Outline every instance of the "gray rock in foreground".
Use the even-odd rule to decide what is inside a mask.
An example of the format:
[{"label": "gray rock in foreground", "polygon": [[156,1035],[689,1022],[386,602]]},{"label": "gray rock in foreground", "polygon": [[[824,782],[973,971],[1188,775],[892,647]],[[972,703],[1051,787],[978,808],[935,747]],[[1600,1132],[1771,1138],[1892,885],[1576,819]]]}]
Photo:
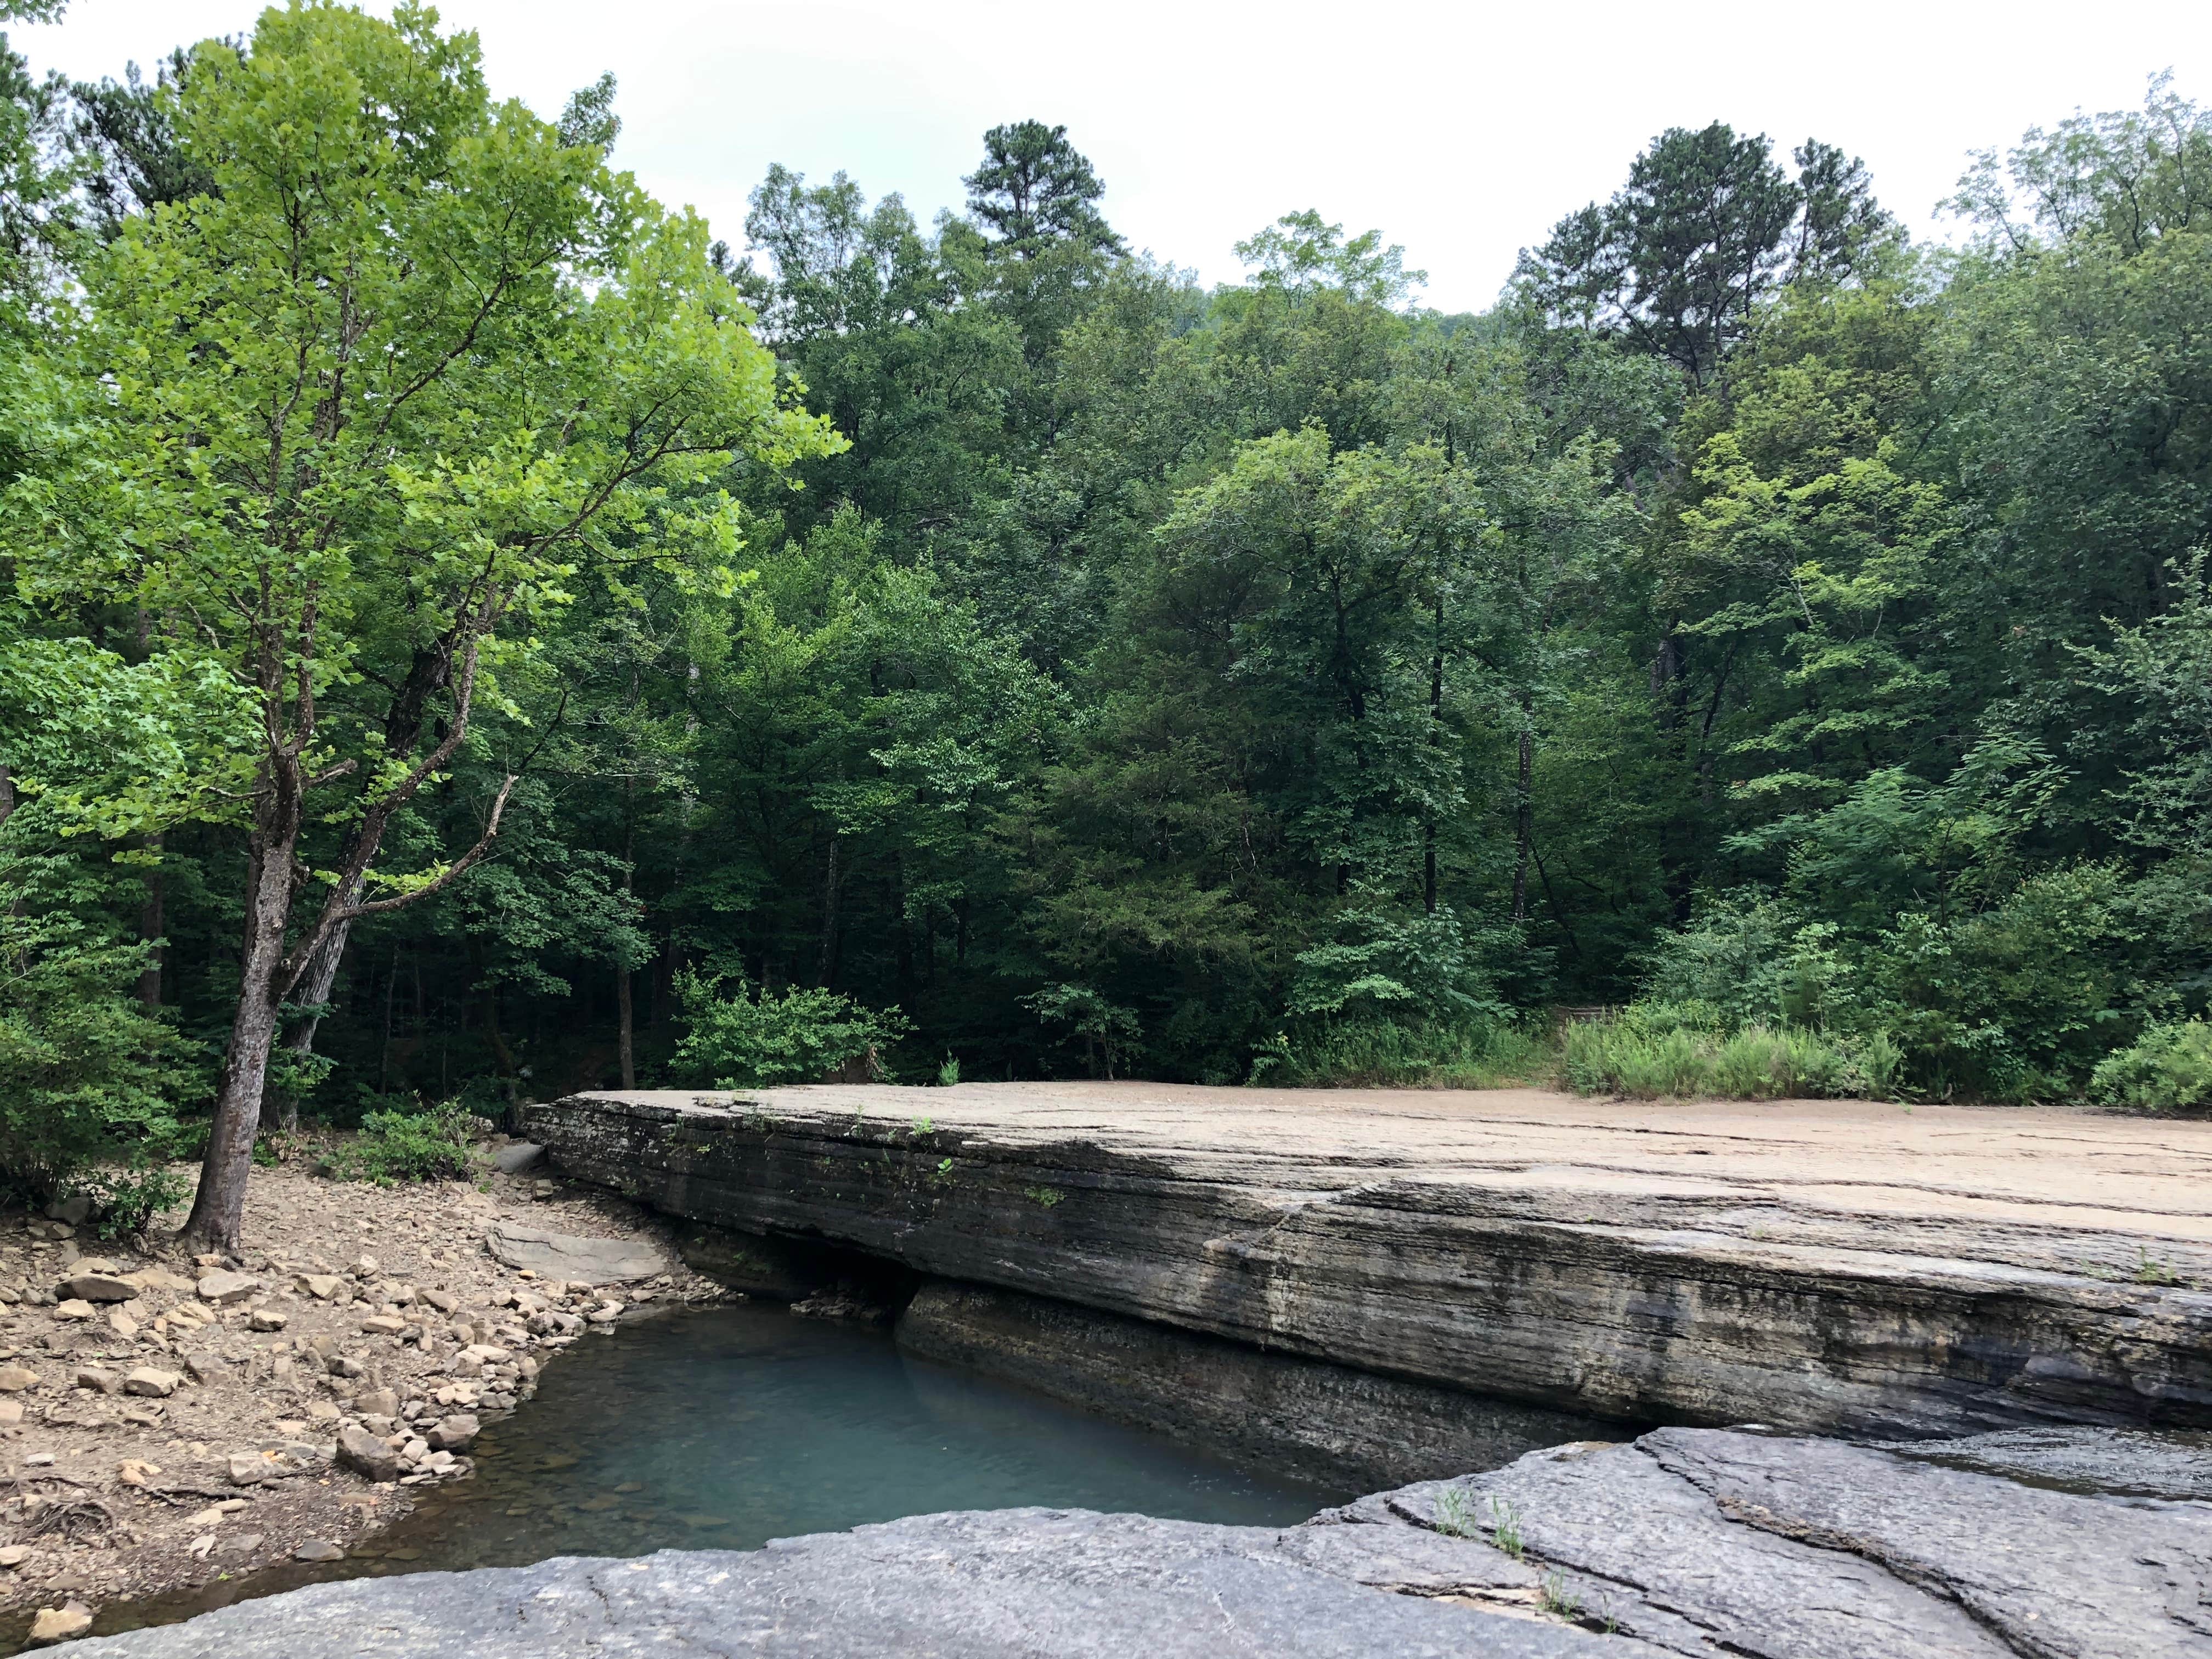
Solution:
[{"label": "gray rock in foreground", "polygon": [[1533,1659],[1732,1653],[1759,1659],[2166,1659],[2212,1653],[2212,1505],[2063,1493],[1841,1443],[1702,1430],[1662,1430],[1632,1443],[1557,1447],[1483,1476],[1409,1486],[1275,1531],[1036,1509],[922,1516],[740,1553],[665,1553],[638,1561],[561,1559],[526,1569],[414,1576],[318,1586],[77,1649],[101,1659],[590,1659],[622,1653],[968,1659],[1373,1656]]},{"label": "gray rock in foreground", "polygon": [[595,1285],[647,1279],[667,1272],[671,1263],[650,1246],[641,1242],[556,1234],[545,1230],[497,1222],[486,1231],[486,1245],[493,1257],[509,1267],[531,1270],[545,1278]]},{"label": "gray rock in foreground", "polygon": [[[899,1656],[899,1659],[1096,1659],[1390,1656],[1399,1659],[1597,1659],[1624,1645],[1582,1632],[1364,1588],[1283,1551],[1273,1531],[1034,1509],[916,1517],[845,1534],[781,1541],[756,1553],[665,1552],[640,1560],[561,1559],[524,1569],[432,1574],[322,1585],[211,1613],[182,1626],[131,1633],[71,1650],[106,1659],[585,1659],[635,1652],[684,1656]],[[1475,1544],[1455,1545],[1469,1558],[1503,1559]],[[1416,1544],[1435,1536],[1398,1528]]]}]

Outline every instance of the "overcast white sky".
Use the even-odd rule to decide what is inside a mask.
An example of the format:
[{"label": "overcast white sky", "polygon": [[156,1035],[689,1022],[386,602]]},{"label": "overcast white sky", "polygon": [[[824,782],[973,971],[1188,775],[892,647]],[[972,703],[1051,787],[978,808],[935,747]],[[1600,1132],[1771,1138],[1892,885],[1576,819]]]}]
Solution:
[{"label": "overcast white sky", "polygon": [[[872,194],[900,190],[922,218],[960,201],[987,125],[1027,116],[1064,124],[1107,182],[1106,213],[1132,242],[1218,281],[1239,274],[1231,244],[1284,211],[1313,206],[1353,232],[1377,225],[1430,275],[1428,304],[1476,309],[1493,299],[1522,246],[1540,240],[1560,214],[1616,188],[1632,155],[1662,128],[1722,118],[1789,146],[1814,135],[1866,158],[1883,200],[1923,233],[1972,148],[2008,144],[2029,125],[2140,102],[2148,73],[2171,67],[2184,94],[2212,100],[2212,4],[2204,0],[2057,4],[2050,0],[1718,3],[1243,3],[1201,0],[447,0],[447,25],[479,31],[493,87],[554,114],[570,90],[612,69],[625,127],[616,158],[664,200],[694,204],[740,246],[745,194],[773,161],[823,179],[842,167]],[[36,65],[94,78],[203,35],[249,30],[254,0],[74,0],[64,23],[11,31]]]}]

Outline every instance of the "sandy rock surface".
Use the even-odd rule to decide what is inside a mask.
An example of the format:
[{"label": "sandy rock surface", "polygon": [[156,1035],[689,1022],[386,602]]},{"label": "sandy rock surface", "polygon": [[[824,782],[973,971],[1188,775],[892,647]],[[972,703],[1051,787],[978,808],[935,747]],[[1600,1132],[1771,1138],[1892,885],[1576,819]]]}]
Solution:
[{"label": "sandy rock surface", "polygon": [[664,1273],[608,1291],[503,1266],[486,1248],[486,1234],[501,1226],[604,1240],[634,1261],[662,1244],[661,1227],[622,1200],[496,1170],[487,1151],[479,1181],[383,1188],[313,1177],[303,1159],[252,1171],[240,1259],[191,1258],[154,1238],[148,1250],[98,1238],[90,1224],[17,1217],[0,1221],[0,1607],[45,1612],[50,1634],[77,1623],[69,1609],[181,1588],[296,1556],[319,1559],[405,1513],[414,1486],[466,1476],[476,1431],[532,1394],[541,1367],[592,1328],[611,1297],[627,1308],[720,1295],[659,1248]]}]

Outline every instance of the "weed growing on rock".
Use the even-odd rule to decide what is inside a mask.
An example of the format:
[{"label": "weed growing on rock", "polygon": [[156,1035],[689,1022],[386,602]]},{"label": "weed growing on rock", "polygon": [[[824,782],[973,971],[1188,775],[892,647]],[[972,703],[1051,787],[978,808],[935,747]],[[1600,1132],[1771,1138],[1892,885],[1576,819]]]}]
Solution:
[{"label": "weed growing on rock", "polygon": [[1059,1204],[1066,1195],[1059,1189],[1048,1187],[1032,1187],[1026,1189],[1024,1194],[1029,1200],[1042,1207],[1048,1209]]},{"label": "weed growing on rock", "polygon": [[1572,1620],[1578,1619],[1581,1612],[1581,1599],[1569,1586],[1563,1571],[1556,1569],[1544,1576],[1539,1588],[1539,1604],[1541,1610],[1560,1619]]},{"label": "weed growing on rock", "polygon": [[1521,1516],[1515,1504],[1493,1494],[1489,1500],[1492,1519],[1492,1541],[1498,1549],[1517,1562],[1523,1559],[1524,1550]]},{"label": "weed growing on rock", "polygon": [[2168,1265],[2160,1259],[2152,1257],[2146,1248],[2139,1248],[2139,1261],[2131,1276],[2135,1283],[2149,1285],[2172,1286],[2180,1285],[2182,1281]]},{"label": "weed growing on rock", "polygon": [[1441,1493],[1436,1505],[1436,1529],[1449,1535],[1471,1539],[1480,1537],[1481,1529],[1475,1520],[1466,1492],[1456,1487]]}]

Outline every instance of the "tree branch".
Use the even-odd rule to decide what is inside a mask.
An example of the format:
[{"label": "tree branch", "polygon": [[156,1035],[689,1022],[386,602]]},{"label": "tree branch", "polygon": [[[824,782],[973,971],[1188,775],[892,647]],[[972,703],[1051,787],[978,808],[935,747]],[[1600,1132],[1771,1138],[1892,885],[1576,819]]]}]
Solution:
[{"label": "tree branch", "polygon": [[507,775],[496,795],[486,829],[477,842],[459,860],[423,886],[410,892],[357,904],[340,911],[335,920],[346,923],[365,915],[397,910],[440,890],[481,860],[496,837],[504,808],[520,775]]}]

